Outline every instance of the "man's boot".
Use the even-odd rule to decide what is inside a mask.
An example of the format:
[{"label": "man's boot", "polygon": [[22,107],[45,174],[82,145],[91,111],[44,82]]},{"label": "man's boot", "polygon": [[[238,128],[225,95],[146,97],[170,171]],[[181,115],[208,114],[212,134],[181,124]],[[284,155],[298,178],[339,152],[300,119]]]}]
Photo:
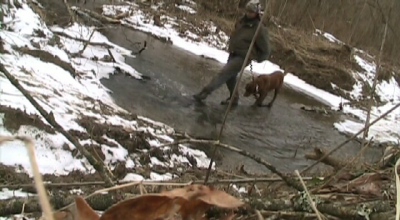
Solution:
[{"label": "man's boot", "polygon": [[[239,103],[239,98],[238,96],[234,96],[232,102],[232,106],[237,106]],[[222,101],[221,100],[221,105],[229,105],[229,104],[231,97],[227,98],[226,100]]]},{"label": "man's boot", "polygon": [[210,94],[207,90],[203,89],[200,93],[193,95],[193,98],[197,101],[199,102],[207,98],[208,95]]}]

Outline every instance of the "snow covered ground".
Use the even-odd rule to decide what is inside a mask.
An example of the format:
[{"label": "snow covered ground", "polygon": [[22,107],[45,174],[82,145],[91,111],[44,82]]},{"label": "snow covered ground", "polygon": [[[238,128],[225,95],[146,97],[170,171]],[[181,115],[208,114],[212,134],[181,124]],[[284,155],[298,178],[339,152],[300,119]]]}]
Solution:
[{"label": "snow covered ground", "polygon": [[[20,1],[23,8],[11,8],[9,13],[5,15],[4,22],[8,25],[4,30],[0,30],[0,37],[4,43],[4,48],[8,53],[1,54],[0,61],[6,68],[35,99],[48,112],[52,111],[57,122],[67,131],[71,129],[82,132],[87,132],[77,121],[84,116],[93,117],[97,123],[122,126],[126,130],[133,131],[142,131],[149,135],[148,142],[153,149],[163,144],[173,142],[171,135],[175,132],[172,128],[166,125],[141,117],[136,120],[128,120],[120,116],[117,112],[128,113],[116,105],[99,80],[118,69],[122,70],[136,78],[140,79],[142,75],[124,62],[124,56],[132,56],[130,51],[109,42],[107,38],[92,28],[75,24],[66,29],[58,27],[47,27],[41,19],[24,1]],[[36,155],[41,173],[58,175],[67,174],[73,170],[77,170],[88,173],[93,173],[94,169],[85,159],[78,159],[70,152],[76,148],[60,133],[51,134],[32,126],[22,126],[16,131],[9,131],[4,124],[5,114],[0,113],[0,135],[20,135],[29,136],[35,138]],[[104,163],[112,169],[116,161],[125,161],[127,168],[144,166],[148,164],[141,164],[137,154],[128,154],[127,149],[109,137],[103,137],[117,145],[112,147],[88,139],[80,141],[82,145],[89,143],[99,145],[105,156]],[[15,141],[0,146],[0,164],[15,166],[19,172],[25,172],[31,177],[31,170],[26,149],[22,143]],[[29,114],[39,114],[26,98],[8,81],[4,74],[0,72],[0,105],[22,110]],[[180,166],[191,167],[188,157],[195,158],[198,167],[208,167],[209,161],[204,152],[180,145],[177,154],[172,152],[164,163],[153,157],[149,166],[159,165],[167,167]],[[32,51],[42,50],[58,57],[65,63],[71,65],[76,71],[76,78],[68,71],[56,64],[43,61],[36,57],[20,52],[21,48]],[[109,51],[101,46],[88,45],[79,57],[70,55],[80,51],[84,46],[82,42],[71,38],[88,39],[94,30],[91,42],[107,44],[116,62],[108,62],[101,58],[109,55]],[[169,173],[163,174],[151,172],[149,179],[135,173],[128,173],[123,180],[166,180],[171,179],[173,175]],[[0,193],[0,199],[4,199],[14,195],[3,189]],[[55,33],[62,33],[71,37],[59,37],[59,42],[53,43],[57,40]],[[162,151],[168,151],[171,147],[163,147]],[[104,112],[104,105],[109,111]],[[146,148],[141,151],[146,152]]]},{"label": "snow covered ground", "polygon": [[[129,25],[139,30],[171,40],[174,45],[198,55],[202,55],[216,60],[225,64],[229,53],[223,50],[228,39],[226,34],[216,28],[214,24],[210,22],[206,25],[212,34],[205,37],[200,37],[187,30],[184,37],[176,30],[177,18],[166,16],[161,17],[165,22],[163,27],[156,26],[152,20],[134,3],[126,3],[130,5],[122,6],[103,5],[103,15],[114,15],[122,11],[134,10],[131,16],[122,21],[124,25]],[[328,105],[333,109],[338,109],[340,102],[347,103],[350,101],[342,97],[337,96],[308,84],[289,72],[285,78],[285,84],[293,89],[310,96]],[[400,118],[400,109],[397,109],[384,119],[372,126],[370,130],[368,138],[374,137],[373,141],[398,143],[400,136],[400,127],[396,123]],[[393,76],[388,82],[383,81],[377,85],[377,93],[386,104],[382,106],[372,108],[371,117],[371,121],[375,119],[395,105],[400,102],[400,88]],[[350,94],[355,99],[361,98],[361,88],[364,82],[372,86],[373,79],[376,69],[376,64],[368,61],[355,54],[354,57],[364,70],[363,72],[355,72],[357,82],[353,90]],[[334,127],[340,131],[349,134],[354,134],[363,128],[366,117],[366,111],[354,108],[348,105],[344,105],[343,112],[356,116],[364,122],[357,122],[350,120],[346,120],[335,123]],[[268,61],[260,63],[253,62],[253,71],[257,74],[268,74],[276,70],[280,70],[279,66]],[[343,43],[330,34],[316,29],[316,34],[322,35],[334,43]],[[188,11],[187,7],[193,7],[192,3],[182,6]],[[368,56],[365,52],[358,50],[358,52]],[[156,6],[152,10],[158,10]],[[193,13],[194,9],[189,12],[187,13]],[[186,22],[181,20],[180,22]]]}]

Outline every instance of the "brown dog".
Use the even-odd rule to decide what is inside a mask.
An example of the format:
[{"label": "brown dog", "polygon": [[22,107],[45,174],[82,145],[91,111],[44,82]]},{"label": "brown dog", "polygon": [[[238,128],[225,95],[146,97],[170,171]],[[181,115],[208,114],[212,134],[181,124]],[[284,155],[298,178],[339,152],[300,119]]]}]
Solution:
[{"label": "brown dog", "polygon": [[273,98],[270,103],[265,106],[269,107],[272,107],[273,104],[277,96],[277,95],[283,84],[284,78],[287,73],[286,71],[284,72],[280,71],[276,71],[272,73],[267,75],[260,75],[254,79],[254,75],[252,81],[246,84],[245,89],[244,97],[248,97],[248,96],[252,95],[256,98],[255,105],[262,107],[262,103],[267,96],[268,92],[275,90],[274,93],[275,91]]}]

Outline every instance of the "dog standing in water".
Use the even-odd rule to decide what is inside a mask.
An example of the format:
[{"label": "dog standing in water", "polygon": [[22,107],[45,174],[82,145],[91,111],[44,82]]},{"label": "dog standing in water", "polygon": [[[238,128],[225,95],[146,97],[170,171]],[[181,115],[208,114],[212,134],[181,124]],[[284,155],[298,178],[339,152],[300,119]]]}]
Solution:
[{"label": "dog standing in water", "polygon": [[265,106],[262,104],[268,93],[269,92],[275,89],[273,98],[270,103],[267,104],[266,107],[272,107],[277,95],[282,87],[284,79],[285,76],[287,72],[285,70],[284,72],[280,71],[276,71],[270,74],[260,75],[259,76],[255,78],[254,75],[252,81],[246,84],[245,89],[244,97],[248,97],[248,96],[252,95],[256,98],[255,105],[261,107]]}]

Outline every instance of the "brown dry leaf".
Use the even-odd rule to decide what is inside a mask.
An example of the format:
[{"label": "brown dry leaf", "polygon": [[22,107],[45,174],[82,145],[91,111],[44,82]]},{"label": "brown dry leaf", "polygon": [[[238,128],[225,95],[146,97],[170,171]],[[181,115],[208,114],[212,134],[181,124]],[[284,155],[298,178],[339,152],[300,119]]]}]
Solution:
[{"label": "brown dry leaf", "polygon": [[212,188],[204,185],[195,184],[186,187],[175,189],[170,191],[162,192],[162,194],[170,196],[182,196],[189,201],[184,203],[179,211],[183,219],[191,219],[196,220],[201,219],[207,210],[213,205],[222,208],[232,209],[237,208],[244,205],[244,203],[232,196],[228,194],[223,191]]},{"label": "brown dry leaf", "polygon": [[144,220],[146,219],[151,220],[159,218],[160,219],[168,219],[179,210],[181,206],[180,204],[184,204],[184,199],[180,198],[172,198],[159,194],[148,194],[140,196],[120,202],[112,206],[104,212],[104,213],[100,218],[100,220]]},{"label": "brown dry leaf", "polygon": [[[65,211],[55,211],[57,212],[53,212],[53,216],[54,220],[74,220],[69,212]],[[42,216],[37,219],[40,220],[46,220],[46,218],[43,214],[42,212]]]},{"label": "brown dry leaf", "polygon": [[79,196],[75,198],[75,202],[77,211],[77,214],[79,219],[73,219],[76,220],[99,220],[100,218],[100,217],[89,205],[85,200],[85,199]]},{"label": "brown dry leaf", "polygon": [[223,191],[206,186],[198,184],[194,184],[186,187],[176,189],[169,191],[162,192],[161,194],[166,195],[170,197],[181,197],[187,200],[191,200],[198,199],[210,205],[214,205],[221,208],[225,208],[230,209],[237,208],[244,205],[244,203],[238,199],[234,197]]},{"label": "brown dry leaf", "polygon": [[207,194],[199,197],[198,199],[199,199],[208,204],[213,205],[214,205],[221,208],[232,209],[240,207],[244,205],[244,203],[238,199],[234,197],[223,191],[214,189],[210,189],[210,192]]},{"label": "brown dry leaf", "polygon": [[168,191],[164,191],[159,194],[167,196],[173,198],[179,197],[184,199],[187,200],[193,200],[199,197],[207,194],[210,193],[210,189],[207,187],[203,185],[197,184],[192,184],[194,185],[185,186],[187,187],[178,188]]},{"label": "brown dry leaf", "polygon": [[180,204],[181,206],[179,212],[183,219],[191,219],[196,220],[201,219],[204,214],[211,206],[211,205],[197,199],[210,193],[210,189],[205,186],[197,184],[189,185],[190,186],[174,189],[169,191],[165,191],[160,194],[165,195],[171,198],[175,198],[179,197],[184,199],[184,202]]},{"label": "brown dry leaf", "polygon": [[58,212],[54,212],[53,215],[54,220],[76,220],[74,219],[73,219],[70,213],[65,211],[56,211]]},{"label": "brown dry leaf", "polygon": [[75,204],[62,211],[57,211],[53,213],[54,219],[57,220],[99,220],[100,216],[91,208],[85,200],[85,199],[79,196],[78,195],[75,199]]},{"label": "brown dry leaf", "polygon": [[66,218],[68,215],[68,213],[64,211],[61,211],[53,213],[53,216],[55,220],[60,220]]},{"label": "brown dry leaf", "polygon": [[[191,185],[186,187],[176,189],[169,191],[165,191],[159,194],[147,194],[123,201],[116,204],[107,209],[101,217],[89,206],[83,198],[78,196],[75,201],[76,205],[76,210],[69,210],[72,216],[71,220],[157,220],[167,220],[178,219],[175,215],[179,213],[183,220],[189,219],[194,220],[206,219],[203,216],[208,209],[214,205],[218,207],[232,209],[245,205],[240,200],[222,191],[202,185]],[[231,214],[223,218],[223,220],[232,220],[234,216],[233,211]],[[59,213],[60,217],[55,220],[65,220],[66,214]]]},{"label": "brown dry leaf", "polygon": [[197,220],[202,219],[202,218],[205,213],[205,212],[212,206],[200,200],[191,200],[185,203],[184,203],[179,211],[183,219],[188,219]]}]

